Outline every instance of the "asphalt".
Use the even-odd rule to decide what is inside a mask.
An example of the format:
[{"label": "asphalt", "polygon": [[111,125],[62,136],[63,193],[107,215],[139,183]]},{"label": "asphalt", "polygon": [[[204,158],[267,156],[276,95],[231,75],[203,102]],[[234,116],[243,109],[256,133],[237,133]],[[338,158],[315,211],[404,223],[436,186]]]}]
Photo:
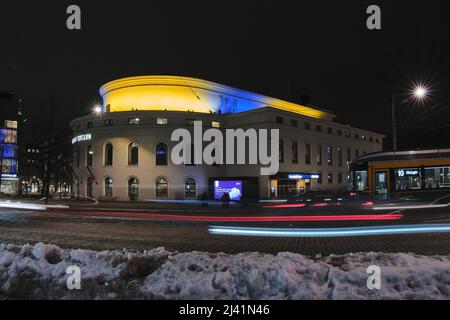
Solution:
[{"label": "asphalt", "polygon": [[[393,235],[338,237],[309,237],[305,238],[287,237],[257,237],[221,235],[210,234],[208,230],[211,225],[244,227],[299,228],[330,228],[428,224],[450,224],[450,208],[446,207],[406,210],[374,210],[359,203],[346,203],[339,205],[292,207],[203,208],[197,206],[161,205],[143,208],[97,207],[80,207],[39,211],[0,208],[0,242],[18,244],[44,242],[58,245],[64,248],[78,248],[98,250],[112,250],[126,248],[130,250],[139,251],[160,247],[173,251],[187,252],[194,251],[221,252],[227,253],[256,252],[275,254],[287,251],[310,255],[343,254],[353,252],[381,251],[386,252],[410,252],[426,255],[443,255],[450,254],[450,233],[432,233]],[[239,217],[246,216],[257,218],[253,221],[201,221],[189,219],[176,219],[180,216],[185,217]],[[389,216],[394,214],[402,216],[395,220],[346,220],[320,219],[330,217]],[[289,221],[299,217],[319,217],[318,221]],[[258,220],[257,217],[273,217],[286,219],[286,221],[270,221]]]}]

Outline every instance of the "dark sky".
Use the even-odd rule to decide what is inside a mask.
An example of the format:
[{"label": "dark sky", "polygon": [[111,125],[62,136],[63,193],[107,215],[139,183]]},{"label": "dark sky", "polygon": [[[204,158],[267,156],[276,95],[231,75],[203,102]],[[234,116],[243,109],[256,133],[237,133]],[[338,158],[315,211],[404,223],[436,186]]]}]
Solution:
[{"label": "dark sky", "polygon": [[[337,113],[339,121],[386,134],[390,133],[390,102],[392,93],[398,94],[401,137],[399,142],[401,147],[448,146],[449,129],[436,129],[450,124],[450,101],[443,100],[450,95],[450,18],[448,0],[404,1],[358,1],[354,0],[316,1],[215,0],[203,1],[102,1],[2,1],[0,8],[0,91],[11,91],[24,98],[25,110],[32,121],[38,122],[42,109],[53,97],[58,107],[57,117],[61,126],[84,111],[90,103],[99,100],[98,89],[104,82],[127,76],[154,74],[175,74],[197,77],[297,102],[301,94],[311,94],[313,104]],[[402,102],[415,82],[422,82],[430,87],[431,99],[421,104]],[[82,12],[82,31],[69,31],[66,27],[66,8],[71,4],[80,5]],[[382,31],[369,31],[366,27],[366,8],[372,3],[382,8]]]}]

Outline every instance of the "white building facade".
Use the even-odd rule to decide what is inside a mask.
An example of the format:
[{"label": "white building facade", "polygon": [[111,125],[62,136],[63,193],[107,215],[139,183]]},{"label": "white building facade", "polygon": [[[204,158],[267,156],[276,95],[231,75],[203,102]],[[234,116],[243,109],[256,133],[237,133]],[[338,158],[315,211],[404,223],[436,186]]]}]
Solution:
[{"label": "white building facade", "polygon": [[[316,108],[288,102],[198,79],[172,76],[148,76],[122,79],[105,84],[100,90],[103,101],[102,112],[75,119],[70,124],[73,130],[73,154],[74,192],[82,196],[104,200],[133,201],[143,201],[157,199],[177,199],[218,198],[223,190],[237,184],[240,192],[238,200],[287,198],[308,190],[318,190],[340,192],[348,189],[348,163],[363,154],[381,151],[384,135],[336,123],[332,113]],[[171,161],[170,152],[177,143],[171,141],[172,132],[181,127],[192,132],[194,121],[202,121],[203,131],[210,128],[231,129],[280,129],[280,166],[278,174],[271,176],[260,176],[260,165],[176,165]]]}]

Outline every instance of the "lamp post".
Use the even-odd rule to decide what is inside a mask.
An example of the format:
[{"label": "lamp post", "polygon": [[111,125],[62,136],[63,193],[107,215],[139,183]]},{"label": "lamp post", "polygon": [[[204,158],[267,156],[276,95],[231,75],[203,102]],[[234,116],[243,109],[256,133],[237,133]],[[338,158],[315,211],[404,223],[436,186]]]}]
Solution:
[{"label": "lamp post", "polygon": [[[395,96],[396,95],[392,94],[391,101],[392,120],[393,140],[393,151],[397,151],[397,130],[396,115],[396,111]],[[426,97],[428,92],[426,88],[422,86],[417,86],[414,90],[412,95],[412,99],[413,98],[417,100],[422,100]]]}]

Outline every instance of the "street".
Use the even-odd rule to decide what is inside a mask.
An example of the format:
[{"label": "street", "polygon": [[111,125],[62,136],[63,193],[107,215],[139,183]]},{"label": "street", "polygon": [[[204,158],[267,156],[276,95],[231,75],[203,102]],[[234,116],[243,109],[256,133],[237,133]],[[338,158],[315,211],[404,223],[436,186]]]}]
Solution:
[{"label": "street", "polygon": [[232,235],[214,235],[209,232],[210,226],[223,226],[273,228],[295,228],[328,230],[335,228],[350,228],[374,226],[396,226],[434,224],[444,225],[450,222],[450,206],[441,206],[402,210],[374,210],[374,208],[347,203],[337,206],[295,207],[272,205],[256,208],[205,208],[191,207],[184,210],[162,205],[146,210],[71,207],[70,209],[52,209],[41,211],[35,211],[24,209],[0,209],[0,242],[19,244],[43,242],[55,244],[64,248],[77,248],[97,250],[125,249],[140,251],[164,246],[167,250],[185,252],[196,251],[233,253],[246,252],[257,252],[275,254],[288,251],[308,255],[343,254],[353,252],[384,252],[388,253],[405,252],[427,255],[442,255],[450,253],[450,232],[430,233],[335,237],[255,237]]}]

